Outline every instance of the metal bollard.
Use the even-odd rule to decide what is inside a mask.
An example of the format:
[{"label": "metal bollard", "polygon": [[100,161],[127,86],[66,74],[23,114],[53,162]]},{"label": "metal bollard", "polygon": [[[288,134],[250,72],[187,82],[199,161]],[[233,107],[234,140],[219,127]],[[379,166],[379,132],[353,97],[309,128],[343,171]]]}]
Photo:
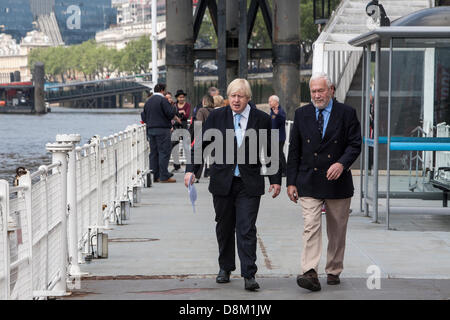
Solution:
[{"label": "metal bollard", "polygon": [[130,216],[130,202],[127,200],[124,200],[120,201],[120,212],[121,220],[128,220]]},{"label": "metal bollard", "polygon": [[135,203],[140,203],[141,199],[141,187],[139,186],[133,186],[133,207]]},{"label": "metal bollard", "polygon": [[145,186],[148,188],[152,187],[152,173],[148,173],[146,176],[146,182]]}]

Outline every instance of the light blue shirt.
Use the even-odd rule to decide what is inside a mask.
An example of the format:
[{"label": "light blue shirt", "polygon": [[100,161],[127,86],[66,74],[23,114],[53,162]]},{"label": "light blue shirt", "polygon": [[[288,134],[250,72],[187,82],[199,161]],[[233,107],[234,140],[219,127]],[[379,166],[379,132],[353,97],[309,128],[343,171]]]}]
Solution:
[{"label": "light blue shirt", "polygon": [[[323,127],[322,138],[323,138],[326,131],[327,125],[331,114],[333,103],[333,99],[330,99],[330,101],[328,105],[327,105],[322,113],[324,118],[324,123]],[[316,108],[316,120],[318,120],[319,110],[320,109]]]}]

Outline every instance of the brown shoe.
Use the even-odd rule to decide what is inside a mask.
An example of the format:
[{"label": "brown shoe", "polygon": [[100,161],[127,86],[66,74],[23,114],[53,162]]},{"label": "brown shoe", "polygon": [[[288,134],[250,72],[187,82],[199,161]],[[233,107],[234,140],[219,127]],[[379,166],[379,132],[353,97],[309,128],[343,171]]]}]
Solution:
[{"label": "brown shoe", "polygon": [[307,289],[311,291],[320,291],[321,287],[317,274],[313,268],[302,275],[297,276],[297,284],[301,287]]},{"label": "brown shoe", "polygon": [[330,285],[336,285],[340,284],[340,280],[339,275],[327,274],[327,284]]},{"label": "brown shoe", "polygon": [[176,179],[170,178],[169,179],[160,181],[162,183],[175,183],[176,181]]},{"label": "brown shoe", "polygon": [[160,179],[154,179],[154,183],[159,183],[160,181]]}]

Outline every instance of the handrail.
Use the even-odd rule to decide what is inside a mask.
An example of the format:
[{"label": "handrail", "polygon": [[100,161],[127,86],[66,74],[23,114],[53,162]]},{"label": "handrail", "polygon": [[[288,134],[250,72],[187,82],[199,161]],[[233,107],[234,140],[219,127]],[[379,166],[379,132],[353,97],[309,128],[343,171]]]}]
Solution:
[{"label": "handrail", "polygon": [[94,136],[88,145],[74,147],[82,138],[78,135],[57,135],[57,143],[47,144],[45,148],[53,154],[52,164],[42,165],[36,172],[24,174],[18,178],[18,186],[10,187],[7,181],[0,179],[0,299],[39,299],[55,296],[65,295],[69,288],[67,280],[67,275],[76,280],[81,276],[79,256],[91,254],[91,245],[96,246],[96,241],[92,241],[92,234],[108,227],[110,222],[121,224],[120,203],[124,202],[134,204],[133,187],[144,185],[144,173],[148,172],[148,158],[149,146],[147,141],[145,125],[133,125],[118,133],[105,137]]}]

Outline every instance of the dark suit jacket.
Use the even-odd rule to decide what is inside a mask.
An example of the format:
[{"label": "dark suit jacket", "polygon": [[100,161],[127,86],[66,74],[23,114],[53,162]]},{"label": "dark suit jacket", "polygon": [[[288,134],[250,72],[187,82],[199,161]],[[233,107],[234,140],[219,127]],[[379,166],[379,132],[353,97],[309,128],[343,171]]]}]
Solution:
[{"label": "dark suit jacket", "polygon": [[144,106],[144,110],[141,114],[141,119],[147,124],[147,129],[156,128],[171,128],[172,126],[171,120],[173,119],[176,113],[176,108],[170,104],[166,98],[159,95],[154,95],[149,99],[147,100]]},{"label": "dark suit jacket", "polygon": [[[237,142],[234,134],[228,138],[233,139],[234,149],[233,162],[227,164],[226,157],[226,144],[227,139],[226,130],[229,129],[234,132],[233,114],[230,105],[222,108],[216,109],[211,112],[203,126],[203,134],[209,129],[217,129],[221,132],[223,139],[223,157],[222,161],[217,160],[211,165],[209,191],[214,195],[226,196],[230,193],[235,168],[237,161]],[[258,142],[249,142],[249,137],[246,135],[240,149],[245,147],[245,164],[239,164],[240,173],[248,195],[251,196],[259,196],[264,194],[264,177],[261,173],[261,163],[258,156],[255,164],[249,163],[249,143],[260,154],[260,137],[257,135]],[[269,115],[255,108],[251,108],[246,130],[255,129],[257,133],[259,129],[267,129],[267,155],[271,155],[270,151],[271,139],[270,141],[271,119]],[[187,165],[186,172],[196,172],[200,166],[200,164],[193,165],[195,146],[191,153],[191,165]],[[277,174],[269,176],[269,180],[271,184],[281,184],[281,172],[279,169]],[[203,141],[202,146],[203,150],[212,141]],[[278,149],[273,151],[278,153]]]},{"label": "dark suit jacket", "polygon": [[[352,107],[334,101],[331,113],[323,140],[321,138],[316,119],[315,107],[311,104],[298,108],[295,113],[294,122],[291,132],[287,166],[287,186],[296,185],[299,197],[311,197],[319,199],[337,199],[353,197],[354,187],[350,167],[357,158],[361,151],[361,133],[360,124],[357,118],[356,112]],[[329,181],[325,176],[330,166],[337,162],[341,163],[344,167],[344,171],[337,180]]]}]

